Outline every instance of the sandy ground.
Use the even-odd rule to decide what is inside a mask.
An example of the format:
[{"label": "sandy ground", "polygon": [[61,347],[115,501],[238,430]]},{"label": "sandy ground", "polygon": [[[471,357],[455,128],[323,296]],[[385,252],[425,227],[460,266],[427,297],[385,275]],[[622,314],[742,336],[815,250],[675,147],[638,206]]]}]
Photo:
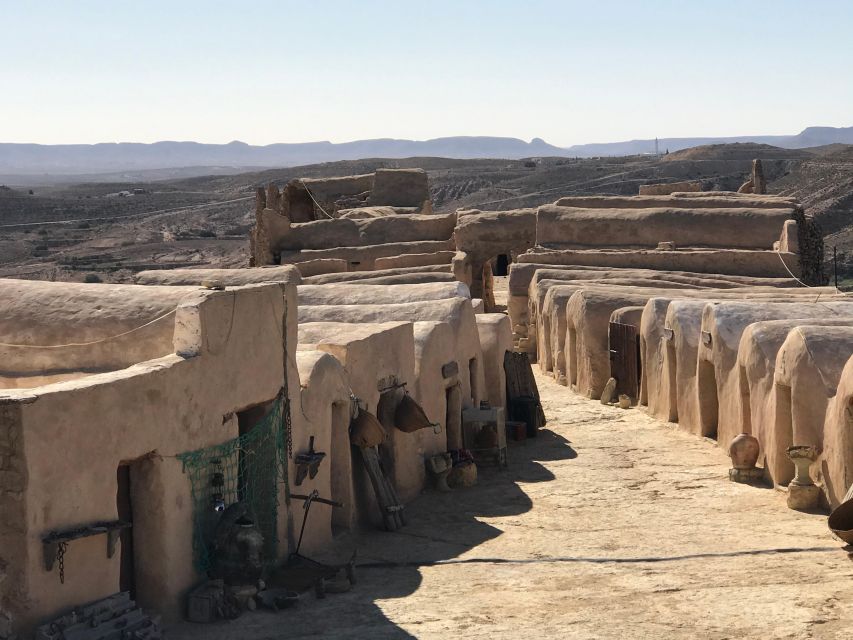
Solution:
[{"label": "sandy ground", "polygon": [[511,447],[509,471],[482,470],[478,487],[446,494],[429,491],[408,508],[409,525],[397,533],[371,532],[358,536],[359,561],[380,566],[360,568],[354,590],[320,600],[307,593],[294,611],[246,614],[236,622],[205,626],[185,624],[171,630],[169,638],[487,638],[494,639],[539,638],[697,639],[852,638],[853,632],[853,564],[825,526],[826,517],[790,511],[779,491],[735,484],[727,481],[728,458],[714,444],[652,419],[637,409],[623,410],[583,399],[542,376],[538,378],[549,425],[538,438]]}]

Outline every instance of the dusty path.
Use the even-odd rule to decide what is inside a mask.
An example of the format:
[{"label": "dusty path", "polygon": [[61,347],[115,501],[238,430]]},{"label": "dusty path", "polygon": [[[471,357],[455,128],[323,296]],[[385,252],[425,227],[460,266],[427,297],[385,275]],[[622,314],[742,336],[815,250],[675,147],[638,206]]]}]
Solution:
[{"label": "dusty path", "polygon": [[[714,445],[656,421],[637,410],[625,411],[582,399],[547,378],[538,377],[549,425],[539,438],[511,449],[509,472],[485,471],[478,487],[449,494],[427,493],[409,508],[409,526],[395,534],[373,532],[359,539],[361,562],[412,563],[396,567],[362,568],[355,590],[319,601],[307,594],[296,610],[277,614],[250,614],[231,624],[208,626],[180,625],[169,638],[474,638],[505,639],[528,638],[700,639],[852,638],[853,630],[853,564],[827,530],[824,517],[789,511],[780,492],[729,483],[727,479],[728,458]],[[417,567],[427,561],[448,563]]]}]

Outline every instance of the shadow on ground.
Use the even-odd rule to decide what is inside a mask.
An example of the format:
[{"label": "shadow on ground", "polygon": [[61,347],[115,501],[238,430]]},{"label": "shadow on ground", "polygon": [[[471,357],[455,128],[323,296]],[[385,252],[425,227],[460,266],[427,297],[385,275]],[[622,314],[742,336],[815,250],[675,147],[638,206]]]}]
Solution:
[{"label": "shadow on ground", "polygon": [[503,531],[479,520],[485,518],[517,516],[531,510],[532,503],[519,484],[553,481],[554,475],[539,462],[575,459],[577,454],[568,440],[544,428],[535,439],[509,444],[509,468],[480,467],[478,486],[442,494],[430,488],[407,507],[408,525],[396,532],[362,531],[339,540],[341,549],[358,548],[357,584],[347,593],[330,595],[319,601],[311,592],[304,594],[296,608],[278,613],[256,612],[244,615],[236,621],[207,625],[180,624],[169,630],[169,638],[251,639],[324,637],[333,638],[407,639],[415,637],[387,618],[378,605],[378,601],[405,597],[415,592],[422,583],[420,567],[460,558],[481,544],[501,536]]}]

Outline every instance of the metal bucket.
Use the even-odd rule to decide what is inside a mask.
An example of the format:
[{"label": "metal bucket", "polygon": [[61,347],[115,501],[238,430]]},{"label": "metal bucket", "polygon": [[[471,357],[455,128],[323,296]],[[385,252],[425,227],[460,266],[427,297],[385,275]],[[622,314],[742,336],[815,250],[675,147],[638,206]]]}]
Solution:
[{"label": "metal bucket", "polygon": [[350,429],[350,439],[352,444],[359,447],[372,447],[377,446],[385,441],[387,437],[387,433],[382,425],[374,415],[360,408],[357,417],[352,421]]},{"label": "metal bucket", "polygon": [[396,427],[402,431],[409,433],[425,428],[434,426],[429,420],[422,407],[406,392],[396,407],[394,419]]}]

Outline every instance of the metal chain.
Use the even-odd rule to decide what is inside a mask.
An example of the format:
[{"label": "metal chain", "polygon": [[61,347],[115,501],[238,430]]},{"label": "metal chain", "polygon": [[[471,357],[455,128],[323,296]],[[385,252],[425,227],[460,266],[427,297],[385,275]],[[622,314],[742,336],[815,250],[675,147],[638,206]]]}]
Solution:
[{"label": "metal chain", "polygon": [[57,556],[59,571],[59,576],[61,584],[65,584],[65,574],[64,557],[68,546],[68,542],[59,542],[57,548]]},{"label": "metal chain", "polygon": [[293,448],[292,425],[289,398],[285,397],[283,407],[285,420],[284,422],[286,443],[288,459],[292,459],[293,455],[292,448]]}]

